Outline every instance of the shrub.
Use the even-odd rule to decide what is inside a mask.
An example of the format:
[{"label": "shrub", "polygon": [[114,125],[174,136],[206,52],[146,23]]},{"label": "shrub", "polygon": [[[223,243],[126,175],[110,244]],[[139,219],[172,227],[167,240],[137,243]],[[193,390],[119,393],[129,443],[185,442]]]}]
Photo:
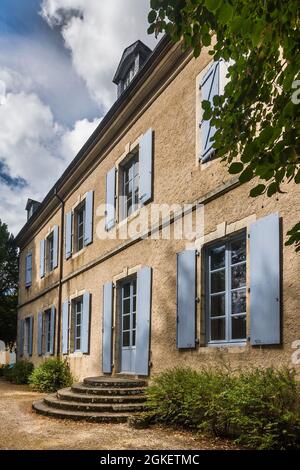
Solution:
[{"label": "shrub", "polygon": [[284,449],[300,447],[300,429],[299,388],[295,380],[294,373],[286,369],[246,370],[237,375],[221,369],[196,371],[189,369],[177,368],[166,372],[157,377],[147,393],[147,400],[148,412],[156,422],[179,425],[206,432],[219,436],[232,438],[235,442],[247,447],[259,449]]},{"label": "shrub", "polygon": [[58,359],[48,359],[38,367],[34,371],[30,377],[29,382],[30,385],[34,390],[42,392],[54,392],[62,388],[70,386],[73,382],[73,378],[68,365],[67,361],[62,361]]},{"label": "shrub", "polygon": [[6,366],[4,369],[3,374],[6,379],[13,383],[18,384],[27,384],[30,376],[34,368],[33,364],[31,362],[24,360],[16,362],[13,366]]}]

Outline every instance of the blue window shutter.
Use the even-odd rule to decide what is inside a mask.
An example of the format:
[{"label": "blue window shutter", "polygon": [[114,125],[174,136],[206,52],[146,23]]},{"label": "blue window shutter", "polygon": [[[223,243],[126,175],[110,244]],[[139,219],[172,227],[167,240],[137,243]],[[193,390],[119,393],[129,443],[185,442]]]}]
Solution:
[{"label": "blue window shutter", "polygon": [[[209,100],[213,107],[213,97],[219,94],[219,68],[220,66],[219,62],[215,62],[210,68],[203,78],[201,84],[202,100]],[[213,147],[213,143],[210,139],[214,136],[216,130],[214,126],[211,126],[210,121],[203,120],[201,124],[201,139],[202,141],[201,160],[203,162],[207,161],[211,156],[214,150]]]},{"label": "blue window shutter", "polygon": [[73,221],[72,211],[71,211],[66,214],[66,220],[65,239],[65,258],[68,259],[71,257],[72,253],[72,219]]},{"label": "blue window shutter", "polygon": [[69,301],[67,300],[63,303],[62,310],[62,354],[68,354],[69,344]]},{"label": "blue window shutter", "polygon": [[30,316],[29,319],[29,330],[28,347],[28,353],[31,357],[32,356],[33,350],[33,316]]},{"label": "blue window shutter", "polygon": [[56,310],[54,306],[52,306],[51,308],[51,312],[50,331],[50,354],[53,355],[54,353],[55,332],[55,324],[56,314]]},{"label": "blue window shutter", "polygon": [[147,203],[148,201],[152,199],[152,169],[153,147],[153,133],[151,127],[142,137],[139,144],[139,172],[140,176],[139,187],[139,201],[143,204]]},{"label": "blue window shutter", "polygon": [[91,296],[89,292],[85,292],[83,295],[83,308],[82,317],[81,338],[81,351],[84,353],[89,353],[89,341],[90,319],[90,300]]},{"label": "blue window shutter", "polygon": [[275,213],[260,219],[251,225],[250,230],[250,341],[252,345],[280,344],[280,226],[278,213]]},{"label": "blue window shutter", "polygon": [[152,269],[149,267],[145,267],[137,272],[137,302],[136,325],[136,358],[135,373],[141,375],[149,375],[150,342],[151,309],[152,273]]},{"label": "blue window shutter", "polygon": [[57,268],[58,264],[58,258],[59,240],[59,229],[57,225],[55,225],[53,229],[53,267],[54,269]]},{"label": "blue window shutter", "polygon": [[115,224],[115,206],[116,176],[116,171],[114,166],[112,169],[107,172],[106,177],[106,213],[105,226],[106,230],[110,230]]},{"label": "blue window shutter", "polygon": [[40,276],[42,279],[45,275],[45,241],[43,238],[40,242]]},{"label": "blue window shutter", "polygon": [[31,252],[26,255],[25,268],[25,285],[26,287],[30,287],[32,283],[32,254]]},{"label": "blue window shutter", "polygon": [[195,348],[196,330],[196,250],[187,250],[177,254],[177,348]]},{"label": "blue window shutter", "polygon": [[39,312],[38,315],[38,354],[40,357],[43,353],[43,312]]},{"label": "blue window shutter", "polygon": [[21,357],[24,353],[24,326],[25,324],[24,319],[21,319],[19,325],[19,354]]},{"label": "blue window shutter", "polygon": [[114,283],[110,282],[103,285],[103,316],[102,323],[103,321],[102,334],[102,367],[103,373],[112,373],[112,332],[113,310],[113,284]]},{"label": "blue window shutter", "polygon": [[89,191],[86,196],[85,203],[85,227],[84,242],[85,246],[93,242],[93,199],[94,195],[93,191]]}]

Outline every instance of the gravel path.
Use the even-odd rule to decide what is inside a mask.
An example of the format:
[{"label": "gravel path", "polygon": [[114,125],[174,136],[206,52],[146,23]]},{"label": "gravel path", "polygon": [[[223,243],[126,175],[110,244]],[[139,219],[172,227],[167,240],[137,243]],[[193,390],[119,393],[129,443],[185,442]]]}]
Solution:
[{"label": "gravel path", "polygon": [[123,450],[146,449],[166,450],[179,449],[185,450],[198,449],[233,449],[234,447],[225,441],[202,438],[193,433],[180,430],[175,430],[157,426],[142,430],[131,429],[127,424],[98,424],[78,423],[70,421],[58,420],[37,415],[31,409],[31,403],[44,395],[32,392],[27,386],[13,385],[0,378],[0,450],[15,449],[22,450],[33,449],[37,450],[52,449],[112,450],[117,449]]}]

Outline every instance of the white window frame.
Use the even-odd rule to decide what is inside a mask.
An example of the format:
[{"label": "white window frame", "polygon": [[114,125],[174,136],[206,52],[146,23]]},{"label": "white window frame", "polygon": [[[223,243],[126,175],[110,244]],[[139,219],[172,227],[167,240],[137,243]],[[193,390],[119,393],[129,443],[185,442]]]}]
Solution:
[{"label": "white window frame", "polygon": [[[248,264],[247,255],[247,238],[246,231],[240,232],[242,233],[232,235],[221,240],[215,241],[205,247],[205,262],[206,284],[205,294],[206,304],[206,342],[208,345],[237,344],[244,344],[247,339],[247,311],[236,314],[232,314],[232,305],[231,296],[232,292],[245,291],[246,303],[247,305],[247,268]],[[211,317],[211,296],[221,294],[221,291],[217,293],[211,293],[211,288],[210,277],[211,272],[216,272],[218,269],[211,271],[210,266],[210,250],[219,246],[225,246],[225,289],[224,293],[225,297],[225,314],[222,316]],[[241,265],[243,264],[246,266],[245,270],[246,282],[244,286],[239,288],[231,289],[231,267]],[[246,259],[242,262],[231,264],[231,244],[236,241],[239,241],[244,239],[245,243],[245,249]],[[225,318],[225,338],[219,340],[211,339],[211,318]],[[246,330],[244,338],[232,339],[232,324],[231,322],[232,316],[237,317],[245,317],[246,321]]]}]

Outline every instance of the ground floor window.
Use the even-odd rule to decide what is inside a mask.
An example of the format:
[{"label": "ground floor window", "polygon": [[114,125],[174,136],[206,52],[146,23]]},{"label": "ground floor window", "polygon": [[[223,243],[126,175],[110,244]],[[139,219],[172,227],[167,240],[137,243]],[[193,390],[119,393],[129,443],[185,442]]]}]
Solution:
[{"label": "ground floor window", "polygon": [[82,328],[82,324],[83,304],[83,298],[82,296],[77,298],[72,301],[72,309],[73,313],[72,317],[73,321],[73,325],[71,327],[72,332],[73,330],[74,342],[74,352],[79,351],[81,351]]},{"label": "ground floor window", "polygon": [[24,326],[24,354],[27,355],[31,354],[30,346],[31,340],[31,321],[30,317],[29,317],[25,319]]},{"label": "ground floor window", "polygon": [[207,313],[208,325],[207,332],[208,342],[212,343],[225,342],[236,342],[246,340],[246,237],[245,233],[222,242],[211,245],[207,248],[207,264],[206,268],[208,277],[207,282]]},{"label": "ground floor window", "polygon": [[46,354],[51,352],[51,309],[49,309],[44,312],[43,319],[43,334],[44,342],[43,340],[44,345],[43,350]]},{"label": "ground floor window", "polygon": [[122,327],[122,347],[134,347],[136,343],[136,277],[130,280],[123,283],[121,287],[121,305]]}]

